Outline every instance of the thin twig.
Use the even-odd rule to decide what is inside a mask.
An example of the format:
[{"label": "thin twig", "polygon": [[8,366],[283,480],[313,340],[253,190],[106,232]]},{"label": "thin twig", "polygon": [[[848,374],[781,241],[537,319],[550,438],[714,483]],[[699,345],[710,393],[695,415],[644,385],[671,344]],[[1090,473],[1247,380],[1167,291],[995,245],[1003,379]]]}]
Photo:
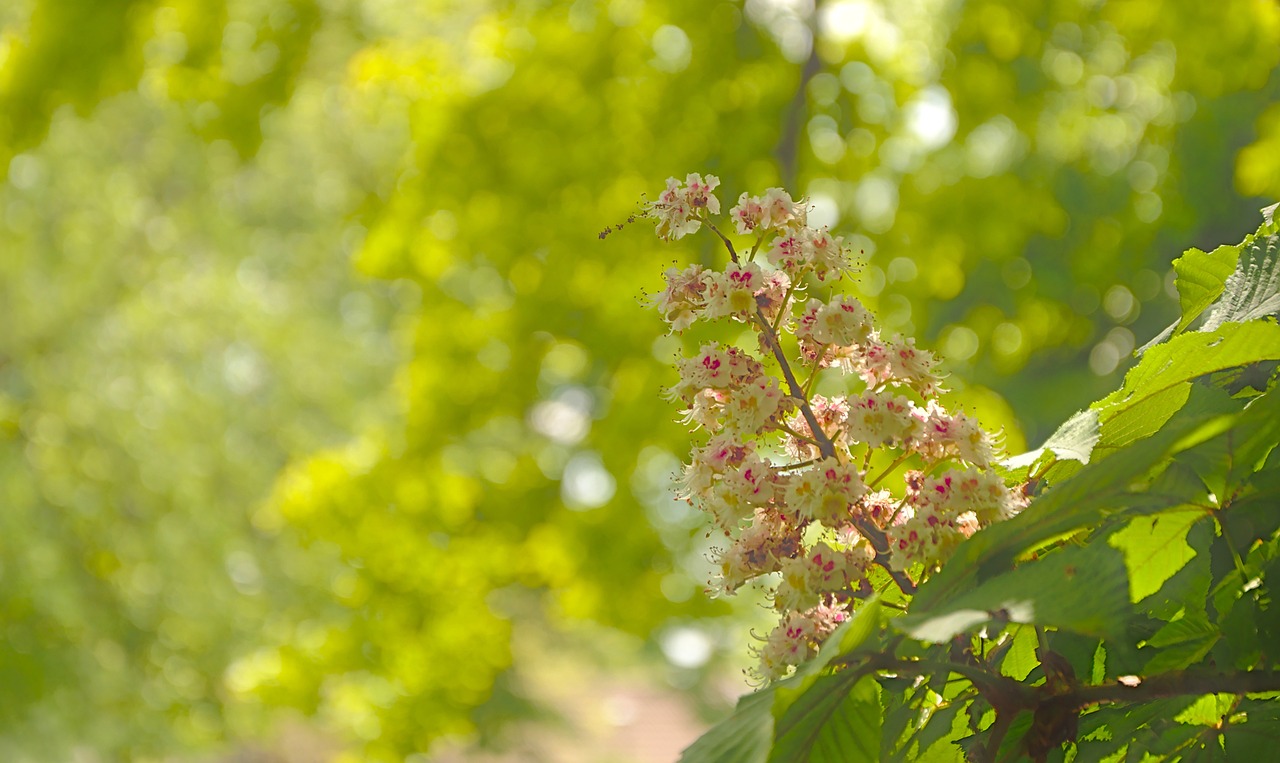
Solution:
[{"label": "thin twig", "polygon": [[819,444],[817,440],[799,433],[789,426],[784,423],[780,423],[773,425],[775,428],[788,434],[795,438],[808,443],[815,447],[819,447]]},{"label": "thin twig", "polygon": [[1178,671],[1132,681],[1080,686],[1044,701],[1062,703],[1071,708],[1080,709],[1096,704],[1130,702],[1143,702],[1166,697],[1213,694],[1230,694],[1237,695],[1280,691],[1280,670],[1248,671],[1234,673],[1208,673],[1196,671]]},{"label": "thin twig", "polygon": [[812,409],[783,352],[777,335],[771,328],[761,309],[756,307],[756,322],[765,333],[765,342],[769,347],[778,363],[793,398],[798,401],[801,413],[810,427],[823,458],[836,456],[834,444],[823,432]]},{"label": "thin twig", "polygon": [[756,255],[760,247],[764,240],[766,234],[763,229],[759,234],[747,257],[748,261],[754,261]]},{"label": "thin twig", "polygon": [[815,355],[814,366],[807,381],[804,386],[804,391],[807,396],[818,374],[822,369],[821,362],[827,351],[830,346],[830,342],[821,346]]},{"label": "thin twig", "polygon": [[774,336],[778,336],[778,331],[782,321],[789,313],[787,306],[790,299],[796,288],[795,284],[791,284],[786,292],[781,302],[778,314],[771,326],[771,330]]},{"label": "thin twig", "polygon": [[879,483],[912,455],[910,452],[905,452],[888,466],[884,472],[883,472],[872,481],[866,484],[868,488],[875,488]]},{"label": "thin twig", "polygon": [[898,503],[892,515],[891,515],[886,523],[888,525],[893,525],[906,504],[907,499],[905,495]]},{"label": "thin twig", "polygon": [[972,684],[993,706],[1006,706],[1018,708],[1028,708],[1033,706],[1037,698],[1035,689],[996,672],[992,672],[981,665],[940,660],[896,658],[887,653],[879,653],[870,656],[868,663],[878,670],[919,675],[933,675],[953,673],[962,676]]},{"label": "thin twig", "polygon": [[721,240],[727,249],[731,259],[734,264],[741,264],[738,255],[732,243],[709,219],[704,219],[703,221],[709,229],[713,231]]},{"label": "thin twig", "polygon": [[812,459],[800,462],[793,464],[783,466],[775,467],[778,471],[787,471],[811,465],[817,462],[817,459]]}]

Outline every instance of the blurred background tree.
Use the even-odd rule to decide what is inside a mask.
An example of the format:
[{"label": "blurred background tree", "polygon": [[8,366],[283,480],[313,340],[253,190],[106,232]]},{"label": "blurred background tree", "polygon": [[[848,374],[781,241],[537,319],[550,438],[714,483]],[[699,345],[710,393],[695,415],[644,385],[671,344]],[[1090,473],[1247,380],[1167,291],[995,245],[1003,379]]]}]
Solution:
[{"label": "blurred background tree", "polygon": [[[858,294],[893,327],[916,334],[947,356],[956,397],[1017,449],[1116,384],[1131,352],[1172,318],[1167,263],[1184,248],[1232,241],[1280,191],[1280,7],[1266,0],[1216,3],[829,0],[497,2],[309,0],[16,0],[0,13],[0,389],[0,750],[7,759],[143,759],[265,737],[285,717],[299,717],[355,760],[391,760],[474,745],[524,745],[501,734],[508,723],[555,711],[529,702],[541,664],[638,661],[691,696],[714,697],[707,679],[744,662],[745,629],[759,611],[703,598],[710,546],[699,519],[667,493],[687,444],[660,392],[681,339],[659,338],[660,322],[639,303],[674,255],[635,226],[597,241],[671,174],[718,173],[725,201],[783,183],[866,253]],[[716,248],[701,240],[685,250],[709,261]]]}]

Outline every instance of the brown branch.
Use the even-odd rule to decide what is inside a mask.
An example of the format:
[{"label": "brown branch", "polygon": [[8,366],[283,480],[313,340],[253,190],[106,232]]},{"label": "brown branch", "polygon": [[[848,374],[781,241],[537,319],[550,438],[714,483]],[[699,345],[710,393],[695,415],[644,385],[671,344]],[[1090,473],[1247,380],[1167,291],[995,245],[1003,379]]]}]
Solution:
[{"label": "brown branch", "polygon": [[[797,380],[781,347],[778,336],[758,306],[755,315],[758,326],[764,334],[764,340],[777,360],[792,397],[797,401],[801,413],[810,428],[822,458],[835,457],[835,444],[821,428],[811,407],[804,389]],[[865,518],[853,517],[853,523],[861,535],[866,538],[876,553],[875,563],[883,568],[906,595],[914,594],[917,585],[903,572],[893,569],[888,560],[890,553],[888,539],[885,533]]]},{"label": "brown branch", "polygon": [[976,744],[970,752],[969,759],[975,763],[996,763],[999,750],[1007,733],[1019,711],[997,710],[995,719],[985,744]]},{"label": "brown branch", "polygon": [[[904,594],[913,595],[918,587],[904,572],[892,568],[887,559],[888,552],[888,544],[887,539],[879,529],[859,518],[854,518],[854,524],[862,535],[866,537],[876,551],[876,557],[873,562],[883,568]],[[879,547],[869,532],[875,532],[882,541],[883,549]]]},{"label": "brown branch", "polygon": [[1093,705],[1115,703],[1141,703],[1169,697],[1229,694],[1239,697],[1248,694],[1280,691],[1280,670],[1262,670],[1231,673],[1213,673],[1201,671],[1177,671],[1142,679],[1135,677],[1125,683],[1117,682],[1094,685],[1083,685],[1055,680],[1039,686],[1026,685],[982,664],[940,660],[899,658],[892,655],[897,645],[892,643],[887,650],[867,655],[849,656],[836,661],[862,673],[885,673],[921,676],[957,675],[968,681],[997,714],[986,741],[974,747],[970,759],[975,762],[994,761],[1013,720],[1023,712],[1032,712],[1036,721],[1019,746],[1019,755],[1030,755],[1033,760],[1043,760],[1047,751],[1075,737],[1075,720],[1081,710]]},{"label": "brown branch", "polygon": [[[1280,670],[1211,673],[1200,671],[1177,671],[1123,683],[1117,682],[1095,685],[1074,685],[1054,691],[1047,685],[1032,687],[979,665],[945,661],[898,659],[884,652],[868,656],[861,669],[916,675],[936,675],[957,674],[968,680],[996,712],[996,720],[984,745],[974,748],[973,761],[995,761],[1001,744],[1010,724],[1022,711],[1032,712],[1039,725],[1045,719],[1072,720],[1080,710],[1093,705],[1116,703],[1141,703],[1163,698],[1212,694],[1232,694],[1238,697],[1247,694],[1280,691]],[[1042,741],[1055,747],[1061,744],[1062,737]],[[1044,750],[1029,751],[1036,760],[1043,759]],[[1074,725],[1072,721],[1067,739],[1074,738]],[[1035,740],[1024,739],[1024,745]]]},{"label": "brown branch", "polygon": [[833,457],[836,453],[834,444],[821,428],[809,404],[803,388],[796,378],[781,348],[779,338],[762,312],[757,306],[756,313],[757,324],[765,334],[765,341],[778,362],[793,399],[797,400],[802,414],[809,426],[823,458]]},{"label": "brown branch", "polygon": [[970,682],[994,709],[1015,711],[1032,706],[1036,699],[1035,689],[977,664],[925,659],[904,659],[896,658],[887,653],[879,653],[868,656],[866,665],[878,671],[916,675],[933,675],[956,673]]},{"label": "brown branch", "polygon": [[738,265],[740,261],[735,248],[730,240],[708,219],[704,218],[703,222],[707,225],[707,227],[715,233],[720,239],[728,251],[732,262]]},{"label": "brown branch", "polygon": [[1280,691],[1280,670],[1231,673],[1210,673],[1198,671],[1177,671],[1139,680],[1132,686],[1118,682],[1096,685],[1088,685],[1042,700],[1046,702],[1059,703],[1077,710],[1098,704],[1132,702],[1145,702],[1162,698],[1188,695],[1221,694],[1241,694]]},{"label": "brown branch", "polygon": [[1034,721],[1023,741],[1023,747],[1033,761],[1046,761],[1049,752],[1076,738],[1080,711],[1092,705],[1118,703],[1140,703],[1168,697],[1214,694],[1232,694],[1238,697],[1248,693],[1280,691],[1280,671],[1250,671],[1232,674],[1182,671],[1163,674],[1144,679],[1134,676],[1123,682],[1081,686],[1070,680],[1066,683],[1052,680],[1046,663],[1046,684],[1038,688],[1041,696],[1032,705]]}]

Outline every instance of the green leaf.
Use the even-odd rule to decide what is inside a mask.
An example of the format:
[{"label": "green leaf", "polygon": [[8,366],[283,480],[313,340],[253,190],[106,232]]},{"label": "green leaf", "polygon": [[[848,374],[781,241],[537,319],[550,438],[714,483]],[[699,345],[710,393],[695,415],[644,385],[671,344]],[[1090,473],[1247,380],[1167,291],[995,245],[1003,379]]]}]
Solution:
[{"label": "green leaf", "polygon": [[1262,579],[1270,596],[1265,606],[1258,615],[1257,624],[1258,639],[1264,644],[1270,645],[1267,657],[1273,660],[1280,656],[1276,650],[1280,648],[1280,592],[1280,558],[1272,558],[1262,569]]},{"label": "green leaf", "polygon": [[1229,278],[1235,270],[1240,254],[1240,245],[1222,245],[1208,253],[1193,248],[1172,262],[1182,315],[1174,332],[1181,333],[1221,295]]},{"label": "green leaf", "polygon": [[1073,763],[1120,763],[1125,760],[1125,749],[1126,739],[1123,743],[1110,739],[1103,740],[1082,740],[1077,745]]},{"label": "green leaf", "polygon": [[1011,639],[1012,643],[1009,650],[1001,664],[1001,672],[1005,675],[1019,681],[1025,680],[1029,674],[1041,664],[1036,654],[1038,646],[1038,640],[1034,627],[1023,625],[1011,627]]},{"label": "green leaf", "polygon": [[[1264,644],[1260,640],[1260,622],[1259,589],[1244,590],[1228,610],[1219,612],[1218,623],[1224,638],[1215,645],[1212,656],[1215,665],[1222,668],[1232,665],[1245,671],[1262,661]],[[1267,643],[1266,648],[1273,648]]]},{"label": "green leaf", "polygon": [[1195,551],[1184,542],[1191,526],[1206,515],[1201,509],[1188,509],[1135,518],[1123,529],[1110,535],[1107,543],[1123,552],[1130,581],[1131,600],[1136,603],[1159,591],[1163,584],[1195,556]]},{"label": "green leaf", "polygon": [[1103,682],[1106,676],[1107,652],[1105,642],[1099,642],[1095,650],[1092,669],[1090,676],[1090,681],[1095,684],[1099,684]]},{"label": "green leaf", "polygon": [[1010,469],[1017,469],[1030,466],[1039,460],[1046,451],[1051,453],[1058,459],[1074,460],[1084,464],[1089,463],[1091,453],[1099,438],[1099,426],[1097,412],[1090,409],[1076,413],[1060,426],[1046,441],[1041,447],[1004,460],[1001,464]]},{"label": "green leaf", "polygon": [[1221,325],[1212,331],[1184,334],[1149,350],[1138,364],[1127,373],[1122,387],[1093,405],[1103,425],[1123,411],[1165,390],[1203,375],[1242,365],[1280,358],[1280,325],[1266,322]]},{"label": "green leaf", "polygon": [[1220,740],[1220,733],[1215,730],[1201,732],[1188,746],[1179,749],[1180,755],[1180,763],[1227,763],[1227,759]]},{"label": "green leaf", "polygon": [[1172,646],[1218,636],[1218,628],[1210,622],[1204,613],[1192,610],[1187,612],[1183,616],[1168,623],[1147,641],[1145,645],[1158,648]]},{"label": "green leaf", "polygon": [[[811,722],[813,707],[826,708],[826,703],[835,703],[832,712],[839,707],[838,688],[826,679],[852,675],[852,672],[823,677],[822,671],[832,660],[859,647],[880,629],[882,609],[879,599],[874,597],[862,605],[852,619],[839,627],[823,645],[818,654],[790,677],[767,688],[741,698],[733,714],[715,726],[682,752],[680,763],[749,763],[769,759],[776,718],[779,725],[778,738],[784,733],[785,719],[794,727],[802,715]],[[881,712],[877,700],[875,715],[878,720]],[[880,747],[877,724],[876,751]],[[798,705],[803,709],[793,710]]]},{"label": "green leaf", "polygon": [[1145,645],[1159,650],[1144,666],[1143,673],[1149,675],[1174,670],[1184,669],[1200,662],[1220,639],[1219,629],[1211,623],[1202,611],[1190,610],[1181,618],[1169,623],[1160,629]]},{"label": "green leaf", "polygon": [[[1272,537],[1280,528],[1280,512],[1275,511],[1280,499],[1280,465],[1269,467],[1252,475],[1241,494],[1232,501],[1229,510],[1218,514],[1224,534],[1239,548],[1248,548],[1255,541]],[[1270,461],[1280,461],[1277,457]]]},{"label": "green leaf", "polygon": [[1151,761],[1150,757],[1135,757],[1134,752],[1145,752],[1149,755],[1154,755],[1158,761],[1182,761],[1195,744],[1202,732],[1200,728],[1188,725],[1158,721],[1139,731],[1139,737],[1130,748],[1130,760],[1138,761],[1143,760]]},{"label": "green leaf", "polygon": [[[1280,473],[1275,469],[1280,453],[1275,447],[1280,435],[1280,392],[1273,390],[1251,400],[1238,419],[1238,423],[1220,436],[1178,455],[1178,466],[1193,470],[1205,489],[1193,502],[1205,508],[1218,507],[1214,514],[1224,545],[1220,549],[1223,561],[1229,561],[1235,554],[1255,547],[1255,542],[1269,539],[1280,526],[1280,513],[1274,509],[1280,497]],[[1220,616],[1226,615],[1243,585],[1255,574],[1256,570],[1242,579],[1224,585],[1235,590],[1221,592],[1226,599],[1216,605]],[[1189,499],[1196,492],[1182,491]],[[1233,646],[1243,644],[1238,638]]]},{"label": "green leaf", "polygon": [[1095,456],[1102,457],[1117,449],[1154,434],[1188,401],[1191,391],[1191,382],[1185,382],[1173,386],[1121,411],[1110,418],[1101,432],[1095,447]]},{"label": "green leaf", "polygon": [[869,599],[859,607],[851,619],[836,629],[823,645],[813,659],[800,666],[796,673],[774,685],[775,695],[773,711],[775,718],[781,719],[790,704],[796,701],[813,686],[824,669],[836,658],[857,649],[881,629],[883,608],[878,596]]},{"label": "green leaf", "polygon": [[1247,236],[1241,244],[1220,246],[1209,254],[1193,248],[1174,261],[1175,282],[1179,295],[1181,317],[1140,349],[1141,354],[1189,328],[1208,308],[1214,307],[1200,330],[1208,332],[1227,322],[1241,322],[1275,314],[1280,308],[1280,263],[1276,253],[1277,241],[1274,205],[1263,210],[1264,223],[1255,233]]},{"label": "green leaf", "polygon": [[943,605],[915,611],[896,620],[895,625],[913,638],[939,643],[949,640],[958,634],[991,622],[1007,622],[1052,626],[1079,633],[1107,638],[1122,637],[1133,613],[1123,555],[1102,543],[1083,547],[1070,547],[1047,555],[987,581]]},{"label": "green leaf", "polygon": [[1221,501],[1231,502],[1242,496],[1242,487],[1252,481],[1280,440],[1280,392],[1272,390],[1248,401],[1234,426],[1220,436],[1204,443],[1179,456],[1179,462],[1186,464],[1197,473],[1207,489]]},{"label": "green leaf", "polygon": [[[858,689],[854,685],[855,673],[848,671],[834,675],[821,675],[834,658],[853,652],[880,630],[882,622],[882,607],[878,597],[873,597],[863,604],[849,621],[839,627],[823,645],[814,659],[805,664],[792,676],[774,685],[774,699],[771,712],[776,720],[777,734],[771,760],[790,760],[799,758],[777,758],[778,750],[789,751],[799,748],[804,739],[811,745],[827,738],[828,733],[849,737],[852,732],[847,728],[838,728],[830,732],[822,731],[824,719],[830,717],[838,724],[866,714],[855,699],[849,707],[844,706],[842,692],[848,693]],[[877,699],[875,708],[876,730],[868,760],[878,759],[880,749],[879,732],[881,721],[881,710]],[[860,743],[865,740],[853,734],[852,739]],[[877,698],[879,689],[877,683],[874,687]]]},{"label": "green leaf", "polygon": [[920,707],[922,699],[929,693],[926,685],[917,685],[914,677],[901,676],[892,678],[878,677],[882,691],[881,695],[884,702],[883,715],[884,719],[881,736],[880,757],[885,760],[900,759],[911,749],[911,741],[918,730],[911,728],[921,713]]},{"label": "green leaf", "polygon": [[872,676],[846,671],[841,673],[819,677],[807,692],[790,705],[776,724],[776,739],[768,759],[769,763],[838,763],[842,761],[866,761],[873,763],[880,759],[880,738],[882,723],[879,685]]},{"label": "green leaf", "polygon": [[1186,330],[1221,294],[1228,279],[1234,271],[1239,257],[1240,247],[1236,245],[1222,245],[1209,254],[1195,248],[1189,250],[1181,257],[1174,260],[1173,266],[1181,310],[1181,316],[1137,351],[1139,355],[1145,354],[1151,348]]},{"label": "green leaf", "polygon": [[[1013,718],[996,753],[996,760],[1013,760],[1024,756],[1026,751],[1026,738],[1032,727],[1034,719],[1032,713],[1020,712]],[[1050,751],[1048,760],[1054,760],[1054,751]]]},{"label": "green leaf", "polygon": [[948,763],[962,759],[962,748],[955,742],[969,733],[969,722],[968,713],[972,702],[954,702],[930,715],[924,728],[918,736],[919,755],[911,760],[915,763]]},{"label": "green leaf", "polygon": [[1203,330],[1210,331],[1228,323],[1243,322],[1277,314],[1280,310],[1280,237],[1275,234],[1275,222],[1266,223],[1240,246],[1240,254],[1234,271],[1227,280],[1221,296],[1206,319]]},{"label": "green leaf", "polygon": [[1230,760],[1245,760],[1264,761],[1273,758],[1280,747],[1280,720],[1255,720],[1251,718],[1247,724],[1233,725],[1228,726],[1224,734],[1225,749]]},{"label": "green leaf", "polygon": [[[1212,522],[1199,522],[1191,526],[1184,542],[1195,551],[1195,556],[1163,585],[1159,596],[1149,597],[1142,602],[1143,606],[1154,619],[1161,621],[1172,621],[1191,609],[1205,614],[1213,579],[1210,562],[1212,545],[1216,537],[1216,529]],[[1137,672],[1141,666],[1135,665],[1124,672]]]},{"label": "green leaf", "polygon": [[1251,760],[1262,761],[1274,759],[1276,750],[1280,748],[1280,704],[1275,693],[1264,695],[1251,695],[1238,703],[1224,733],[1225,748],[1231,760]]},{"label": "green leaf", "polygon": [[1227,694],[1208,694],[1200,697],[1189,707],[1180,713],[1174,718],[1175,722],[1193,725],[1217,726],[1234,703],[1235,695]]},{"label": "green leaf", "polygon": [[774,721],[771,711],[773,700],[773,688],[768,688],[741,697],[733,713],[726,719],[715,725],[681,753],[678,763],[764,763],[768,758],[773,732]]},{"label": "green leaf", "polygon": [[[1108,752],[1139,736],[1144,727],[1164,722],[1187,708],[1194,702],[1194,697],[1182,697],[1160,699],[1136,705],[1103,706],[1091,713],[1083,715],[1080,720],[1079,731],[1080,739],[1098,739],[1098,745]],[[1110,738],[1102,741],[1103,735]]]},{"label": "green leaf", "polygon": [[1251,400],[1241,416],[1241,423],[1233,432],[1229,443],[1232,457],[1229,466],[1227,485],[1233,489],[1262,468],[1266,460],[1280,440],[1280,391],[1275,387],[1266,393]]},{"label": "green leaf", "polygon": [[1231,413],[1238,412],[1238,404],[1218,391],[1196,386],[1187,404],[1156,435],[1137,442],[1111,457],[1090,463],[1039,497],[1019,515],[1008,521],[986,528],[959,546],[941,570],[922,584],[915,595],[912,606],[916,613],[941,605],[973,587],[980,578],[996,575],[1008,569],[1019,554],[1047,540],[1076,530],[1100,519],[1107,511],[1115,511],[1131,506],[1136,498],[1128,489],[1172,453],[1195,444],[1194,439],[1206,426],[1217,426],[1233,420]]}]

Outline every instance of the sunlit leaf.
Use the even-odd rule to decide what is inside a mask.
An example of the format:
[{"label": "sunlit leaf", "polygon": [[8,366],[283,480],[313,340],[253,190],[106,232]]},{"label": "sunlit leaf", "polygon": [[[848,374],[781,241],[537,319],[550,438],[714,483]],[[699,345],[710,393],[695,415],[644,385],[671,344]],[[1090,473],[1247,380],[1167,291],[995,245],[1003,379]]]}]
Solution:
[{"label": "sunlit leaf", "polygon": [[945,707],[931,714],[926,724],[915,740],[919,756],[909,759],[913,761],[930,761],[937,763],[957,760],[963,751],[956,741],[967,735],[969,727],[968,711],[972,704],[956,700],[950,703]]},{"label": "sunlit leaf", "polygon": [[918,613],[953,600],[983,576],[996,574],[1009,568],[1017,555],[1041,542],[1061,535],[1098,519],[1108,510],[1115,510],[1126,503],[1125,494],[1131,484],[1167,457],[1173,448],[1195,444],[1183,440],[1206,425],[1234,421],[1230,414],[1239,407],[1223,395],[1197,388],[1188,404],[1155,435],[1135,443],[1115,456],[1089,464],[1039,497],[1017,517],[983,530],[961,545],[940,572],[929,579],[916,593],[912,610]]},{"label": "sunlit leaf", "polygon": [[1195,725],[1216,726],[1235,703],[1236,696],[1227,694],[1208,694],[1200,697],[1189,707],[1174,717],[1175,722]]},{"label": "sunlit leaf", "polygon": [[1012,644],[1001,664],[1001,672],[1005,675],[1020,681],[1025,679],[1040,663],[1036,651],[1039,647],[1037,636],[1033,627],[1025,625],[1019,625],[1010,629]]},{"label": "sunlit leaf", "polygon": [[1153,395],[1111,417],[1102,431],[1095,446],[1100,456],[1157,432],[1188,400],[1191,392],[1190,382],[1174,385],[1163,391]]},{"label": "sunlit leaf", "polygon": [[1252,321],[1230,329],[1220,327],[1214,330],[1180,335],[1146,352],[1139,364],[1129,371],[1121,388],[1093,405],[1104,426],[1124,410],[1179,384],[1215,371],[1256,362],[1280,358],[1280,324]]},{"label": "sunlit leaf", "polygon": [[1163,584],[1196,555],[1184,541],[1192,525],[1205,517],[1205,512],[1196,508],[1135,518],[1122,530],[1111,535],[1107,540],[1110,545],[1122,551],[1130,580],[1132,601],[1136,603],[1160,590]]},{"label": "sunlit leaf", "polygon": [[1173,265],[1182,315],[1175,330],[1180,333],[1199,317],[1222,293],[1228,279],[1235,270],[1240,256],[1240,246],[1222,245],[1208,253],[1193,249],[1174,261]]},{"label": "sunlit leaf", "polygon": [[1056,458],[1074,460],[1085,464],[1089,463],[1091,453],[1099,438],[1099,425],[1097,412],[1091,409],[1076,413],[1060,426],[1041,447],[1001,461],[1002,465],[1010,469],[1024,468],[1033,465],[1046,452],[1052,453]]},{"label": "sunlit leaf", "polygon": [[1211,331],[1226,323],[1248,321],[1277,314],[1280,310],[1280,236],[1275,232],[1275,222],[1267,222],[1260,228],[1257,237],[1252,237],[1243,244],[1234,271],[1227,280],[1220,299],[1206,319],[1203,330]]}]

